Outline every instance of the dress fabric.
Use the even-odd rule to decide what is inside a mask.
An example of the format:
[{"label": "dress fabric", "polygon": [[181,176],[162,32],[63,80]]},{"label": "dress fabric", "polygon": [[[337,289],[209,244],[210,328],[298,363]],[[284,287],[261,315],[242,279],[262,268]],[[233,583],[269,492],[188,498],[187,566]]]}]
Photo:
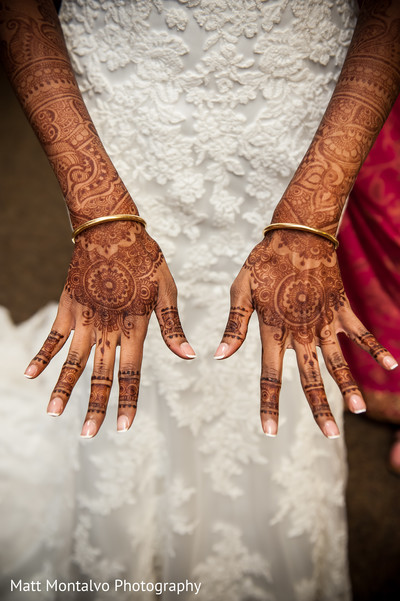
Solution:
[{"label": "dress fabric", "polygon": [[[6,402],[1,405],[5,452],[0,483],[7,526],[3,529],[1,598],[18,600],[17,592],[9,593],[9,579],[69,581],[79,579],[113,583],[116,578],[134,582],[202,582],[199,594],[163,591],[162,600],[181,598],[220,601],[336,601],[349,599],[344,498],[346,473],[344,439],[326,440],[318,429],[302,392],[293,350],[286,353],[278,438],[268,438],[262,432],[259,415],[260,342],[256,315],[252,318],[246,342],[232,358],[218,363],[212,357],[224,330],[229,308],[229,287],[251,249],[261,239],[262,231],[309,143],[332,93],[354,26],[354,6],[346,0],[175,0],[67,0],[62,4],[61,17],[68,47],[85,101],[106,148],[165,255],[178,287],[180,311],[185,332],[198,354],[193,362],[184,362],[168,351],[161,339],[156,320],[152,317],[146,342],[138,412],[130,432],[116,434],[116,389],[99,436],[89,441],[78,438],[88,399],[91,371],[87,367],[62,417],[53,420],[42,413],[66,351],[61,352],[38,380],[21,382],[21,372],[43,342],[56,312],[53,304],[16,329],[2,312],[3,351],[10,363],[7,383],[1,382]],[[327,393],[340,428],[342,404],[336,385],[323,371]],[[85,599],[132,599],[132,591],[85,592]],[[29,599],[81,598],[79,594],[50,592],[30,594]],[[158,599],[156,592],[136,592],[134,599]]]}]

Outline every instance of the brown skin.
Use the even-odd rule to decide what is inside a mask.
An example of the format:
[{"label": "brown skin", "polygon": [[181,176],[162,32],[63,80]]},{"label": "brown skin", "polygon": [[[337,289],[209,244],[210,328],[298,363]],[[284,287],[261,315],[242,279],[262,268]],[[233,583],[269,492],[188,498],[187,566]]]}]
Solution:
[{"label": "brown skin", "polygon": [[[85,231],[78,239],[56,321],[44,346],[30,365],[32,377],[38,375],[65,342],[71,330],[75,331],[68,358],[52,396],[49,411],[58,414],[63,410],[74,384],[84,368],[91,346],[97,344],[88,415],[83,434],[91,437],[97,432],[103,419],[111,384],[116,345],[121,343],[120,390],[120,415],[127,417],[126,428],[131,424],[136,407],[143,342],[150,312],[155,308],[164,338],[175,353],[188,359],[194,354],[183,335],[176,307],[176,288],[158,246],[137,225],[107,224]],[[295,347],[304,389],[318,424],[328,436],[338,433],[326,399],[315,352],[316,345],[321,345],[329,368],[336,378],[346,399],[354,393],[363,405],[360,394],[344,361],[335,334],[343,330],[366,350],[370,350],[381,364],[390,356],[361,325],[348,306],[332,245],[324,239],[298,232],[273,232],[252,251],[232,288],[232,308],[223,342],[224,357],[232,354],[242,344],[251,312],[255,309],[259,315],[263,354],[262,381],[262,422],[265,431],[274,434],[277,428],[278,402],[283,354],[287,347]],[[137,210],[104,149],[84,105],[74,77],[56,15],[50,0],[10,0],[0,3],[0,32],[4,64],[22,105],[48,156],[65,195],[73,227],[99,216],[121,213],[137,214]],[[306,224],[334,233],[347,195],[362,163],[389,111],[399,89],[399,30],[400,8],[394,2],[365,3],[339,83],[309,150],[275,211],[274,220]],[[125,269],[130,275],[122,292],[121,306],[110,296],[99,291],[117,289]]]},{"label": "brown skin", "polygon": [[[37,377],[75,330],[67,357],[47,408],[50,414],[59,415],[63,412],[74,386],[84,369],[92,347],[96,346],[89,404],[82,435],[90,438],[98,432],[104,418],[112,383],[116,346],[121,345],[119,380],[118,430],[129,429],[136,413],[143,345],[151,312],[155,310],[164,340],[171,350],[183,359],[193,358],[194,352],[186,340],[179,320],[176,287],[159,247],[139,224],[132,222],[120,222],[99,225],[84,231],[77,238],[65,287],[61,297],[57,316],[49,336],[26,370],[28,377]],[[126,213],[138,215],[137,208],[105,151],[84,104],[73,73],[56,13],[51,0],[12,0],[0,3],[0,24],[1,52],[4,65],[21,104],[47,155],[63,191],[73,227],[100,216]]]},{"label": "brown skin", "polygon": [[[335,437],[339,432],[328,404],[318,364],[315,346],[320,346],[328,369],[338,385],[349,408],[358,412],[366,409],[361,393],[343,357],[336,334],[343,332],[362,348],[371,354],[382,367],[390,369],[397,364],[391,354],[378,343],[352,312],[344,290],[333,243],[314,234],[285,230],[269,232],[250,254],[231,289],[231,309],[226,330],[216,354],[217,358],[227,358],[239,348],[245,337],[249,318],[254,310],[258,313],[262,343],[261,420],[266,434],[275,435],[278,427],[278,407],[284,351],[288,348],[295,349],[303,388],[317,423],[326,436]],[[393,0],[385,2],[364,2],[346,59],[333,95],[312,142],[276,209],[272,221],[303,224],[335,235],[345,202],[361,166],[391,109],[400,89],[400,3]]]}]

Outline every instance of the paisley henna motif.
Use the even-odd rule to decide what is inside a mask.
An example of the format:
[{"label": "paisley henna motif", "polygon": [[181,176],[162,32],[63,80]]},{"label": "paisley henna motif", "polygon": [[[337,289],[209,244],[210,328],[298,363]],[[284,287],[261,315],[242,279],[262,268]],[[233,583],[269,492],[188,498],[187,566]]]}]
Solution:
[{"label": "paisley henna motif", "polygon": [[73,227],[93,218],[113,213],[137,213],[137,209],[103,147],[82,99],[67,53],[61,29],[52,2],[37,2],[25,7],[19,13],[17,4],[11,8],[2,3],[0,7],[0,25],[4,26],[3,33],[8,41],[0,47],[4,64],[25,111],[46,153],[58,179],[69,209]]},{"label": "paisley henna motif", "polygon": [[310,147],[276,209],[273,218],[274,222],[292,222],[319,228],[334,234],[347,197],[361,166],[384,122],[398,94],[400,82],[400,55],[398,10],[393,12],[395,3],[373,2],[366,0],[344,65],[332,98]]}]

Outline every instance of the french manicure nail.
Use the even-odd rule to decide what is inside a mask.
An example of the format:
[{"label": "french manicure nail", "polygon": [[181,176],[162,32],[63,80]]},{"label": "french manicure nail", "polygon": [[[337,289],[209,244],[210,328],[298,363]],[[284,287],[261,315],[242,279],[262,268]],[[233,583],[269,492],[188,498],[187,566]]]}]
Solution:
[{"label": "french manicure nail", "polygon": [[57,397],[51,400],[47,408],[47,414],[51,416],[59,416],[61,413],[63,408],[63,404],[62,399]]},{"label": "french manicure nail", "polygon": [[353,413],[357,414],[362,413],[366,411],[366,407],[365,403],[362,398],[358,395],[352,394],[349,399],[349,404],[351,409]]},{"label": "french manicure nail", "polygon": [[81,437],[86,438],[91,438],[95,435],[96,431],[96,423],[92,420],[87,420],[84,424],[82,429],[81,436]]},{"label": "french manicure nail", "polygon": [[128,430],[129,426],[129,420],[127,416],[123,415],[120,415],[117,421],[117,431],[120,432],[124,432]]},{"label": "french manicure nail", "polygon": [[189,358],[196,358],[196,354],[194,350],[188,342],[185,342],[181,344],[180,347],[184,354]]},{"label": "french manicure nail", "polygon": [[398,364],[394,358],[390,356],[386,356],[383,360],[384,366],[391,370],[392,370],[399,366],[398,365]]},{"label": "french manicure nail", "polygon": [[223,359],[225,356],[226,352],[228,348],[228,345],[225,343],[221,343],[217,349],[216,353],[214,355],[214,359],[218,359],[216,360]]},{"label": "french manicure nail", "polygon": [[333,421],[328,421],[324,424],[323,429],[323,431],[326,436],[330,439],[340,438],[340,434],[337,426],[335,422]]},{"label": "french manicure nail", "polygon": [[269,419],[265,422],[264,427],[264,432],[266,436],[272,437],[276,437],[277,435],[277,424],[274,420],[270,419]]},{"label": "french manicure nail", "polygon": [[33,378],[37,373],[38,369],[36,365],[29,365],[25,371],[24,374],[25,377],[29,378]]}]

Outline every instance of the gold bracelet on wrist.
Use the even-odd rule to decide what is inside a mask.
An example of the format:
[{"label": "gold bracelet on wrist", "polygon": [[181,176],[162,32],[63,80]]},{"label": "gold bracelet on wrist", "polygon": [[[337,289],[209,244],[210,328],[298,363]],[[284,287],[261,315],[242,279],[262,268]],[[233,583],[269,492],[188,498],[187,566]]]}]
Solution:
[{"label": "gold bracelet on wrist", "polygon": [[265,236],[268,231],[276,230],[281,229],[289,229],[303,231],[310,233],[312,233],[325,238],[331,242],[334,246],[335,250],[339,247],[339,241],[332,235],[324,231],[320,230],[307,226],[298,224],[286,223],[273,223],[264,228],[263,235]]},{"label": "gold bracelet on wrist", "polygon": [[75,229],[72,233],[72,240],[74,244],[77,236],[85,230],[95,225],[108,222],[124,220],[129,221],[134,221],[146,227],[146,221],[141,217],[137,215],[129,214],[119,214],[113,215],[105,216],[93,219],[82,224]]}]

